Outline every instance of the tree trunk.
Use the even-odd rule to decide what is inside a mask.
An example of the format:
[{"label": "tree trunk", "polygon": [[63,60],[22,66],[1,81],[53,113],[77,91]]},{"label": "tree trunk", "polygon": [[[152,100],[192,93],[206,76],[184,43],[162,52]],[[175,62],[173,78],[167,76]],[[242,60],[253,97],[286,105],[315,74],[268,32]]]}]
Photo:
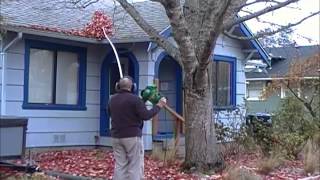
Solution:
[{"label": "tree trunk", "polygon": [[186,90],[185,88],[186,97],[185,95],[186,119],[185,133],[186,135],[186,154],[184,167],[187,169],[193,169],[199,171],[205,171],[212,170],[219,171],[224,168],[224,162],[220,152],[218,148],[217,141],[215,134],[215,130],[213,116],[212,101],[213,101],[212,97],[211,88],[207,88],[199,95],[188,85]]}]

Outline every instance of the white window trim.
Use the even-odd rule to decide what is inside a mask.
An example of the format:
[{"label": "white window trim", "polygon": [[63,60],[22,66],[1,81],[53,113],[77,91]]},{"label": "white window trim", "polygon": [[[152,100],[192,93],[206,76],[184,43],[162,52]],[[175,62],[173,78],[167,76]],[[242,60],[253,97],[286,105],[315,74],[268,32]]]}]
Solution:
[{"label": "white window trim", "polygon": [[[280,95],[281,99],[283,99],[287,97],[286,94],[286,89],[288,89],[283,86],[281,86],[281,97]],[[298,93],[298,97],[301,97],[301,91],[300,86],[298,89],[297,87]],[[289,88],[288,91],[290,91]]]},{"label": "white window trim", "polygon": [[[251,101],[262,101],[267,100],[265,98],[261,97],[261,95],[258,97],[249,97],[248,90],[249,92],[249,87],[248,89],[250,82],[251,81],[247,81],[246,85],[247,83],[246,90],[246,100]],[[262,92],[261,93],[265,90],[266,86],[266,85],[264,82],[263,85]]]}]

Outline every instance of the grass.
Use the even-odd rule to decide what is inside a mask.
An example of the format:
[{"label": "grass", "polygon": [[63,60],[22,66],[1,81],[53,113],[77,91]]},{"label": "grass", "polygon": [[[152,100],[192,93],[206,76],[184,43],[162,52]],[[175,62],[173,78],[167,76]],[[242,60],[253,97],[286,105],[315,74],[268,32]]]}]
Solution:
[{"label": "grass", "polygon": [[251,172],[249,170],[237,167],[232,167],[234,168],[230,168],[227,172],[227,176],[223,179],[226,180],[261,180],[263,179],[259,176],[255,174],[254,174]]},{"label": "grass", "polygon": [[258,172],[260,172],[262,174],[266,175],[273,171],[273,170],[277,168],[283,164],[283,157],[282,159],[281,155],[273,155],[268,158],[262,159],[258,164]]},{"label": "grass", "polygon": [[319,173],[320,171],[320,135],[316,135],[318,136],[314,136],[314,138],[309,140],[308,141],[305,146],[303,150],[303,154],[304,170],[306,174],[312,174]]},{"label": "grass", "polygon": [[15,176],[11,176],[5,179],[8,180],[54,180],[57,178],[49,177],[47,176],[42,173],[35,173],[31,175],[29,175],[27,174]]},{"label": "grass", "polygon": [[161,147],[156,147],[152,149],[151,157],[152,159],[159,160],[164,162],[164,164],[168,164],[173,163],[176,159],[176,148],[164,149]]}]

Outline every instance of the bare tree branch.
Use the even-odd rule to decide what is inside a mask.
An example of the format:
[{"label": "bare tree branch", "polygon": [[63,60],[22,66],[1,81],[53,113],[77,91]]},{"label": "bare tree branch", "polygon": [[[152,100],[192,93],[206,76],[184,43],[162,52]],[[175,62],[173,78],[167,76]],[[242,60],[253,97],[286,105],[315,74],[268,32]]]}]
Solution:
[{"label": "bare tree branch", "polygon": [[165,0],[149,0],[151,1],[161,3],[165,2]]},{"label": "bare tree branch", "polygon": [[289,28],[293,27],[300,24],[304,21],[316,15],[320,14],[320,11],[313,13],[303,18],[297,22],[295,23],[290,23],[277,29],[273,31],[268,32],[258,33],[257,35],[249,37],[239,36],[241,37],[232,34],[225,30],[223,33],[228,37],[233,38],[231,39],[246,40],[251,40],[261,38],[267,36],[272,35],[285,30]]},{"label": "bare tree branch", "polygon": [[[223,0],[221,1],[211,1],[209,4],[206,12],[203,19],[203,24],[202,29],[198,32],[200,33],[199,37],[200,43],[199,41],[199,46],[197,50],[197,52],[198,50],[200,55],[199,60],[203,62],[200,63],[200,70],[204,70],[206,69],[208,64],[209,64],[209,59],[211,52],[211,51],[214,47],[216,40],[216,34],[220,34],[221,33],[221,29],[220,28],[223,21],[224,16],[231,2],[231,0]],[[219,11],[215,11],[215,9],[220,9]]]},{"label": "bare tree branch", "polygon": [[81,8],[85,8],[91,5],[100,1],[101,0],[72,0],[69,2],[76,6]]},{"label": "bare tree branch", "polygon": [[183,13],[182,7],[180,3],[180,0],[164,0],[160,2],[164,6],[171,25],[174,36],[173,36],[175,40],[179,45],[179,50],[181,54],[181,56],[183,60],[183,66],[186,68],[183,70],[190,72],[194,71],[197,65],[197,61],[193,58],[196,57],[196,56],[190,32],[187,27],[188,27]]},{"label": "bare tree branch", "polygon": [[280,2],[272,0],[255,0],[257,1],[253,1],[242,5],[238,7],[237,6],[237,11],[240,11],[241,10],[245,7],[251,6],[251,5],[259,3],[266,2],[266,3],[269,2],[273,2],[279,4]]},{"label": "bare tree branch", "polygon": [[316,98],[316,93],[315,91],[312,95],[311,100],[310,99],[309,104],[312,104],[314,100],[315,96]]},{"label": "bare tree branch", "polygon": [[287,0],[287,1],[279,3],[276,5],[271,6],[263,9],[252,14],[246,16],[240,17],[233,21],[225,24],[223,29],[228,29],[232,27],[232,26],[240,23],[254,18],[270,12],[281,8],[293,3],[300,1],[298,0]]},{"label": "bare tree branch", "polygon": [[287,89],[289,89],[292,94],[301,102],[302,102],[306,109],[309,111],[312,116],[312,117],[316,117],[317,115],[316,111],[315,113],[311,105],[312,104],[308,102],[304,99],[299,96],[292,88],[289,84],[289,82],[286,83],[283,84],[285,84]]},{"label": "bare tree branch", "polygon": [[[180,60],[180,53],[178,49],[171,43],[166,39],[159,35],[159,32],[149,24],[131,4],[126,0],[117,0],[120,4],[126,11],[142,29],[149,35],[151,39],[158,43],[159,45],[160,46],[165,49],[167,53],[178,61]],[[179,62],[180,64],[182,63],[180,62]]]}]

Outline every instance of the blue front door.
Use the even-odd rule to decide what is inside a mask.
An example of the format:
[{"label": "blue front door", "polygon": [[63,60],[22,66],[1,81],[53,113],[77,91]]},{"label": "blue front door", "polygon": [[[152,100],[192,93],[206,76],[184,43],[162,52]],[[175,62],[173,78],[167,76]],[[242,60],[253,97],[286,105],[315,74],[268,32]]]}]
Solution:
[{"label": "blue front door", "polygon": [[[182,114],[182,87],[181,89],[182,81],[182,74],[180,65],[173,59],[167,56],[160,62],[158,73],[159,85],[159,90],[161,94],[165,96],[168,100],[168,105],[179,113]],[[170,137],[173,135],[175,126],[175,118],[168,112],[162,109],[159,114],[158,133],[159,137]]]}]

